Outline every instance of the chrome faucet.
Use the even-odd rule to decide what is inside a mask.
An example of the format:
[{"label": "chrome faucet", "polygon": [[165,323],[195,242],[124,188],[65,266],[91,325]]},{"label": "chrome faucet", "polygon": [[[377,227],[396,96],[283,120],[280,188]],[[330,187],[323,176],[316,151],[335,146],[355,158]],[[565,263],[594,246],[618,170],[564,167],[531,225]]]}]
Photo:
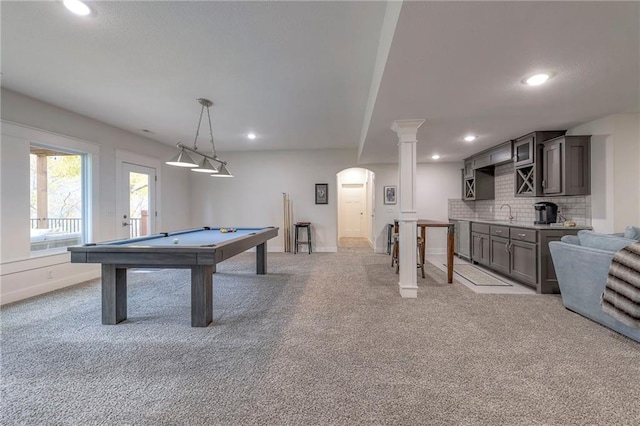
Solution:
[{"label": "chrome faucet", "polygon": [[501,211],[503,207],[507,206],[509,210],[509,214],[508,217],[510,224],[513,221],[514,217],[512,216],[511,207],[509,204],[504,204],[500,206]]}]

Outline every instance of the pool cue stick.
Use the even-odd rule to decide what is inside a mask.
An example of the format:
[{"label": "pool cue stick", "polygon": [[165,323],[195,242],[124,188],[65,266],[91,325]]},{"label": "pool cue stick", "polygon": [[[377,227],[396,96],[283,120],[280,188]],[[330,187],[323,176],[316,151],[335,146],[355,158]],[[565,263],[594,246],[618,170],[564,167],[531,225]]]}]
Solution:
[{"label": "pool cue stick", "polygon": [[283,230],[284,248],[284,252],[287,253],[291,251],[290,244],[290,239],[289,216],[288,195],[285,193],[283,193],[283,203],[284,223]]}]

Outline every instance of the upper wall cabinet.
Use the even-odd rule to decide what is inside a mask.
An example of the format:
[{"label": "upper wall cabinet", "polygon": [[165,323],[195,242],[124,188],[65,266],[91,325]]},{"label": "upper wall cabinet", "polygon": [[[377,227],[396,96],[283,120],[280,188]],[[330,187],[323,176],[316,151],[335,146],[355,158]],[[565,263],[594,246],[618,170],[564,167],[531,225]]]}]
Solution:
[{"label": "upper wall cabinet", "polygon": [[499,165],[511,161],[512,155],[512,145],[510,140],[501,144],[472,156],[473,169],[477,169]]},{"label": "upper wall cabinet", "polygon": [[462,192],[464,200],[486,200],[495,198],[494,170],[494,166],[498,165],[511,161],[512,153],[511,141],[507,141],[464,160],[464,168],[462,172]]},{"label": "upper wall cabinet", "polygon": [[470,178],[474,177],[473,159],[469,159],[464,161],[463,177],[466,178]]},{"label": "upper wall cabinet", "polygon": [[514,142],[513,147],[514,157],[513,155],[514,166],[517,167],[525,165],[532,164],[534,160],[534,149],[535,143],[534,134],[529,135],[525,136],[518,139]]},{"label": "upper wall cabinet", "polygon": [[544,195],[548,196],[563,195],[567,196],[574,195],[590,195],[590,136],[562,136],[547,141],[542,144],[542,180],[541,185]]},{"label": "upper wall cabinet", "polygon": [[542,196],[543,194],[541,182],[543,170],[542,168],[541,153],[542,144],[546,141],[564,135],[565,131],[536,131],[516,139],[513,143],[513,158],[515,169],[514,175],[515,183],[515,197],[529,197]]}]

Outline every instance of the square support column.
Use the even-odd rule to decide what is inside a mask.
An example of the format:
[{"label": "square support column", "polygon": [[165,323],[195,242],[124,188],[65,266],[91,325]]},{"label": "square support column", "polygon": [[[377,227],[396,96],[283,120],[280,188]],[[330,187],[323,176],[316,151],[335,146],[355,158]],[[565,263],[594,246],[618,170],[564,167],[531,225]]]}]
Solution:
[{"label": "square support column", "polygon": [[417,130],[425,120],[395,120],[390,128],[398,134],[399,164],[399,203],[400,207],[399,218],[399,290],[402,298],[417,298],[417,218],[416,195],[416,154]]}]

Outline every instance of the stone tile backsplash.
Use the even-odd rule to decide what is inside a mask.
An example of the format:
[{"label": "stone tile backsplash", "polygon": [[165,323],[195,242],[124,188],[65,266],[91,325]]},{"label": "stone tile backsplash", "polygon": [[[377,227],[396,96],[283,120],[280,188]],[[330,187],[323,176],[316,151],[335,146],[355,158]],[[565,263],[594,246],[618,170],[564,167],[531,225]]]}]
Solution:
[{"label": "stone tile backsplash", "polygon": [[533,204],[542,201],[549,201],[558,205],[560,214],[567,220],[575,221],[578,226],[591,226],[591,196],[553,197],[514,197],[514,168],[513,163],[495,167],[495,200],[466,201],[459,199],[448,199],[448,206],[449,217],[473,218],[491,220],[508,220],[508,208],[499,208],[504,204],[510,205],[514,221],[534,223],[535,217]]}]

